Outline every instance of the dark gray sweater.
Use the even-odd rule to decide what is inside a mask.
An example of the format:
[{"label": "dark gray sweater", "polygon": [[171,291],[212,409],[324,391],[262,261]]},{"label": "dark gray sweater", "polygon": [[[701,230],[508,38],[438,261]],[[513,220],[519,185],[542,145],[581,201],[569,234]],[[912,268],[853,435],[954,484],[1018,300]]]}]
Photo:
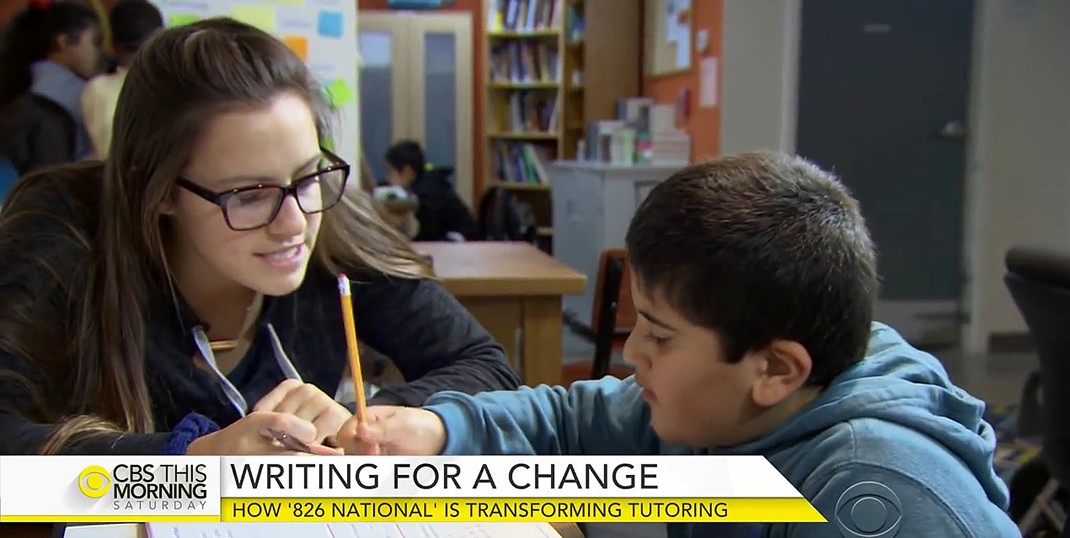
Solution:
[{"label": "dark gray sweater", "polygon": [[[392,359],[408,383],[379,391],[368,403],[419,406],[436,391],[457,390],[470,393],[518,387],[519,379],[507,362],[502,348],[437,281],[394,278],[364,272],[350,272],[357,332],[361,340]],[[257,332],[248,353],[227,376],[251,406],[285,378],[275,360],[266,324],[272,324],[284,349],[305,382],[311,383],[333,396],[344,373],[347,355],[336,277],[311,265],[302,286],[288,296],[265,298]],[[223,428],[239,418],[212,374],[196,366],[192,359],[197,353],[190,329],[202,323],[180,299],[178,311],[169,297],[159,298],[150,309],[144,359],[158,433],[107,435],[72,446],[68,452],[86,454],[162,454],[173,429],[188,413],[200,413]],[[30,252],[55,258],[70,258],[70,275],[85,271],[87,252],[74,246],[60,221],[43,214],[8,230],[19,235],[0,238],[8,259],[0,261],[0,290],[8,297],[12,293],[57,294],[62,292],[47,283],[51,280],[21,255]],[[0,409],[0,454],[35,454],[55,427],[27,418],[35,415],[25,388],[11,381],[11,374],[39,381],[45,378],[14,355],[0,353]],[[70,222],[93,225],[94,218],[84,216],[86,205],[63,202],[75,193],[67,192],[64,196],[41,195],[39,200],[21,198],[15,207],[39,207]],[[75,312],[70,300],[54,297],[40,302],[41,327],[68,325]],[[50,401],[63,402],[71,398],[60,384],[42,384],[38,388]],[[84,197],[90,188],[74,187]],[[57,190],[71,190],[57,183]]]}]

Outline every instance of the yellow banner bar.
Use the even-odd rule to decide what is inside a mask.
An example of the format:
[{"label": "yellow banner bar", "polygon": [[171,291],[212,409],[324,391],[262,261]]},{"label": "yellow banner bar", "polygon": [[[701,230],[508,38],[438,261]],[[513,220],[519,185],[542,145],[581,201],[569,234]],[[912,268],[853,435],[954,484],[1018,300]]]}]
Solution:
[{"label": "yellow banner bar", "polygon": [[247,522],[490,522],[727,522],[827,522],[805,498],[727,498],[723,499],[691,498],[553,498],[543,499],[521,498],[388,498],[366,499],[318,498],[222,498],[220,521]]}]

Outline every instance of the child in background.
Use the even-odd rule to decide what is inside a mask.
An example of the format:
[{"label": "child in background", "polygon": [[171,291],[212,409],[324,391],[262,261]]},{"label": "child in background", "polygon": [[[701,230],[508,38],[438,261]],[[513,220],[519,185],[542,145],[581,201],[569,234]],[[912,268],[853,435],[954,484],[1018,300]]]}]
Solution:
[{"label": "child in background", "polygon": [[143,43],[164,26],[162,15],[153,4],[144,0],[121,0],[114,5],[109,13],[109,25],[111,29],[113,53],[117,65],[114,73],[100,75],[89,81],[82,95],[82,108],[88,133],[92,142],[95,158],[106,159],[112,136],[112,121],[119,95],[129,64]]},{"label": "child in background", "polygon": [[[726,157],[681,171],[655,187],[636,212],[625,239],[633,268],[632,296],[640,317],[624,348],[624,358],[637,369],[634,377],[574,383],[569,389],[548,386],[472,396],[446,392],[431,398],[424,409],[376,408],[365,426],[351,420],[340,434],[347,453],[431,454],[744,454],[765,456],[827,519],[829,524],[770,524],[756,530],[760,535],[784,537],[881,536],[894,524],[902,537],[1008,537],[1018,532],[1007,514],[1007,488],[993,471],[994,432],[982,418],[984,404],[952,384],[937,359],[908,345],[892,328],[871,321],[878,287],[874,249],[856,203],[834,177],[803,160],[771,153],[750,153]],[[860,482],[876,482],[899,497],[900,514],[886,513],[878,502],[854,504],[843,494]],[[670,525],[670,537],[712,537],[727,529],[705,526]]]},{"label": "child in background", "polygon": [[0,56],[0,139],[0,150],[23,174],[45,165],[79,160],[91,156],[92,149],[85,127],[81,104],[81,97],[87,80],[99,73],[102,66],[102,33],[96,13],[85,6],[73,3],[36,0],[9,22]]},{"label": "child in background", "polygon": [[322,146],[330,139],[331,111],[305,63],[283,43],[257,28],[228,19],[211,19],[161,32],[146,44],[130,65],[116,112],[112,146],[105,163],[90,161],[26,176],[14,188],[0,215],[0,424],[1,454],[276,454],[293,452],[262,433],[274,428],[310,445],[318,454],[335,452],[326,446],[352,412],[333,400],[348,362],[337,274],[351,278],[357,336],[395,361],[407,383],[379,390],[367,404],[421,405],[434,392],[449,389],[474,392],[516,388],[519,381],[498,344],[429,273],[420,256],[378,217],[366,194],[346,187],[351,166]]},{"label": "child in background", "polygon": [[391,147],[385,155],[388,166],[388,184],[409,190],[416,195],[419,205],[415,214],[419,228],[414,237],[413,241],[465,241],[479,239],[480,231],[471,212],[456,192],[448,179],[453,172],[452,168],[434,168],[427,163],[422,148],[414,141],[402,141]]}]

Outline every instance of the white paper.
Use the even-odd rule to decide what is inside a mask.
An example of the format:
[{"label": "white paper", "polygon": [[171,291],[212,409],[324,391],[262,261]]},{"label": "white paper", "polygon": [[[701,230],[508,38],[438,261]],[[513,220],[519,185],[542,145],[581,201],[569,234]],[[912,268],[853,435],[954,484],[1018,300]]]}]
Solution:
[{"label": "white paper", "polygon": [[[675,65],[677,69],[685,69],[691,66],[691,18],[691,0],[669,0],[669,5],[666,23],[666,33],[667,41],[671,44],[675,43],[676,50]],[[687,14],[685,20],[681,22],[680,17],[683,12]]]},{"label": "white paper", "polygon": [[703,108],[712,108],[717,106],[718,98],[718,61],[717,57],[706,57],[701,60],[700,67],[700,73],[699,106]]},{"label": "white paper", "polygon": [[290,538],[299,536],[303,538],[494,538],[504,536],[511,538],[562,538],[550,524],[541,523],[326,523],[148,523],[147,532],[148,538]]},{"label": "white paper", "polygon": [[147,538],[290,538],[299,536],[303,538],[331,538],[331,533],[324,523],[246,523],[146,523]]},{"label": "white paper", "polygon": [[366,523],[329,523],[328,525],[334,538],[492,538],[506,536],[510,538],[561,538],[550,524],[538,523],[425,523],[374,524]]},{"label": "white paper", "polygon": [[88,525],[68,524],[64,530],[63,538],[139,538],[138,529],[139,525],[135,523],[128,523],[124,524],[110,524]]}]

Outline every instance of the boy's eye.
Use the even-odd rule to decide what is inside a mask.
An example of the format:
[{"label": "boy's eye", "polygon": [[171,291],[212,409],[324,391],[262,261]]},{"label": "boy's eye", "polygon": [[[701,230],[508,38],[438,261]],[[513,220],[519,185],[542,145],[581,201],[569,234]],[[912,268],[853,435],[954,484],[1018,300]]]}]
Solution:
[{"label": "boy's eye", "polygon": [[669,339],[667,338],[659,337],[653,334],[648,334],[646,337],[647,340],[653,343],[658,346],[664,345]]}]

